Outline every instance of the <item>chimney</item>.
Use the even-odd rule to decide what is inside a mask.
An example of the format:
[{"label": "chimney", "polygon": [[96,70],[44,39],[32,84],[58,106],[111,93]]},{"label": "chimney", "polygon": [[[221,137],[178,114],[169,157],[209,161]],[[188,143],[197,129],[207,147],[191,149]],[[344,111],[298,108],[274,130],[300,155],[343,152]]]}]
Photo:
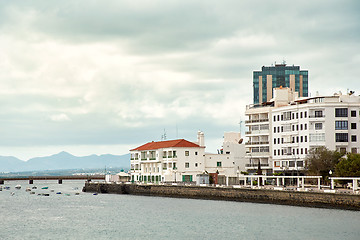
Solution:
[{"label": "chimney", "polygon": [[197,140],[198,144],[200,147],[204,147],[205,145],[204,133],[202,131],[198,131],[197,136]]}]

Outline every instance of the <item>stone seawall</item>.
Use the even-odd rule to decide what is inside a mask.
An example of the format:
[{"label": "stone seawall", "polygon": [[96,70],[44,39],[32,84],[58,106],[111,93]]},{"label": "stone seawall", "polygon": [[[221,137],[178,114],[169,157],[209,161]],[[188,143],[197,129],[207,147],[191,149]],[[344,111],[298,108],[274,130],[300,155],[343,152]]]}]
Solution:
[{"label": "stone seawall", "polygon": [[353,210],[360,211],[360,196],[358,195],[308,192],[282,191],[259,189],[229,188],[211,187],[189,186],[157,185],[118,184],[96,183],[86,183],[83,189],[84,192],[113,193],[118,194],[127,194],[149,196],[188,198],[215,200],[237,201],[288,205],[310,207],[333,208]]}]

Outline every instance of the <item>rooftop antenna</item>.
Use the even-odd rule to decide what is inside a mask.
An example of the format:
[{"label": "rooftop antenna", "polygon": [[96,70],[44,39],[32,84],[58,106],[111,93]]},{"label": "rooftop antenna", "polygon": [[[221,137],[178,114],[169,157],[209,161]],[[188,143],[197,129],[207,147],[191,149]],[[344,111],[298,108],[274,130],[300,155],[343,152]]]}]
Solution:
[{"label": "rooftop antenna", "polygon": [[283,65],[286,65],[286,62],[284,58],[283,61]]},{"label": "rooftop antenna", "polygon": [[242,121],[240,116],[240,120],[238,124],[239,124],[240,128],[240,134],[241,136],[242,127],[242,123],[244,121]]},{"label": "rooftop antenna", "polygon": [[162,140],[166,140],[166,132],[164,128],[164,133],[161,137]]}]

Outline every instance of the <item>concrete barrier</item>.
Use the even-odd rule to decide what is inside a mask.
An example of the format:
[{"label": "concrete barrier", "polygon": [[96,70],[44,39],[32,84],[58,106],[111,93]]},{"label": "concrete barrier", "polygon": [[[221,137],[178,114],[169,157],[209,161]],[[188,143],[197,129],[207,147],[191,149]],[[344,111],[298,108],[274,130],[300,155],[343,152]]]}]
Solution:
[{"label": "concrete barrier", "polygon": [[148,196],[174,197],[183,198],[236,201],[287,205],[311,207],[330,208],[335,208],[353,210],[360,210],[360,195],[315,192],[297,191],[284,191],[264,189],[229,188],[222,187],[220,188],[212,187],[160,185],[148,185],[126,184],[87,183],[86,183],[83,189],[84,192],[113,193],[118,194],[128,194]]}]

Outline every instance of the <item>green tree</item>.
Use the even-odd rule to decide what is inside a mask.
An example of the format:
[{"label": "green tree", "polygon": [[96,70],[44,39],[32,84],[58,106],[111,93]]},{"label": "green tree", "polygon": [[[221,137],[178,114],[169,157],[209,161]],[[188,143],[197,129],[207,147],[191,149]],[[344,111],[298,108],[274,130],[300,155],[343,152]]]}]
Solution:
[{"label": "green tree", "polygon": [[343,155],[344,154],[336,151],[332,151],[323,146],[321,147],[315,148],[310,150],[305,160],[306,161],[307,173],[310,175],[318,175],[322,176],[323,181],[327,181],[327,180],[329,176],[329,172],[330,170],[334,171],[337,163],[338,163],[340,159]]},{"label": "green tree", "polygon": [[342,177],[360,177],[360,154],[350,153],[348,153],[345,157],[341,158],[339,162],[336,166],[336,175]]}]

